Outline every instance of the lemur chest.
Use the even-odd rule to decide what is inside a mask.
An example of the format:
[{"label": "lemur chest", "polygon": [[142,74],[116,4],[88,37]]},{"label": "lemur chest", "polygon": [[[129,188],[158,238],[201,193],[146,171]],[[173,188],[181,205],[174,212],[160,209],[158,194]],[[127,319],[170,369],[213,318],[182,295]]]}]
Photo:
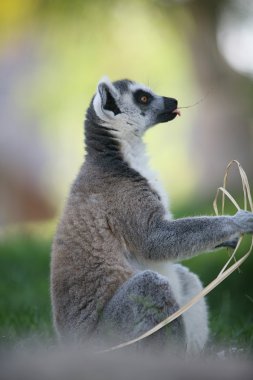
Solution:
[{"label": "lemur chest", "polygon": [[152,190],[153,190],[157,193],[159,197],[161,202],[166,210],[168,210],[169,203],[168,201],[168,197],[164,188],[157,174],[148,167],[149,166],[145,167],[144,166],[139,168],[139,171],[137,168],[133,168],[136,170],[145,178],[146,178]]},{"label": "lemur chest", "polygon": [[149,167],[148,158],[146,153],[144,144],[136,144],[133,148],[133,145],[129,145],[125,143],[122,146],[122,151],[124,159],[130,167],[140,173],[148,182],[152,190],[156,192],[159,196],[160,200],[164,207],[169,213],[169,203],[168,196],[156,172]]}]

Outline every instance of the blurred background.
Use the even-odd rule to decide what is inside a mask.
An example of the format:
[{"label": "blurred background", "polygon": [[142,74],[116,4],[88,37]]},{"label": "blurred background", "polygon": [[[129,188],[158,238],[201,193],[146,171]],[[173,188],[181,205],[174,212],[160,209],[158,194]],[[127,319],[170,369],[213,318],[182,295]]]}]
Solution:
[{"label": "blurred background", "polygon": [[[251,0],[76,0],[0,0],[0,342],[6,343],[31,333],[47,337],[52,335],[49,289],[50,246],[57,222],[70,186],[84,158],[83,127],[85,111],[101,77],[106,74],[113,80],[128,78],[146,84],[159,94],[177,98],[181,107],[196,106],[182,109],[182,117],[169,124],[160,125],[149,131],[145,137],[152,167],[158,171],[170,198],[175,217],[212,213],[212,203],[217,187],[221,185],[227,163],[232,159],[239,159],[252,183],[253,176],[253,4]],[[208,299],[210,308],[211,340],[253,348],[253,292],[252,271],[253,261],[252,256],[242,268],[211,293]],[[224,250],[190,260],[184,263],[198,273],[205,285],[215,277],[228,257],[228,252]],[[240,201],[243,197],[240,179],[235,170],[229,181],[229,189]],[[232,207],[229,212],[236,212]]]}]

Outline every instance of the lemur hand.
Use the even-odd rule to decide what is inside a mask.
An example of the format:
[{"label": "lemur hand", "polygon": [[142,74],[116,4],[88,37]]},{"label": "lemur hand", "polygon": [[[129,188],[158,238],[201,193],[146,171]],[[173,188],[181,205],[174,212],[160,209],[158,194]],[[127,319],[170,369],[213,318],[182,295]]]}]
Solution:
[{"label": "lemur hand", "polygon": [[237,231],[243,234],[246,233],[253,233],[253,213],[248,211],[240,210],[233,216],[233,218],[234,222],[237,226],[239,230]]},{"label": "lemur hand", "polygon": [[237,238],[234,238],[230,240],[225,241],[222,243],[214,247],[217,248],[221,248],[223,247],[235,249],[237,245],[239,238],[240,237],[235,237]]}]

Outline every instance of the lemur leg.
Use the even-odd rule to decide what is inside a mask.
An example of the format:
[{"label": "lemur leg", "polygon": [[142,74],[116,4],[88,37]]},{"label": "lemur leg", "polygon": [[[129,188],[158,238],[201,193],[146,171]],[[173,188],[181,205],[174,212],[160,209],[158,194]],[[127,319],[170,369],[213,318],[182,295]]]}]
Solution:
[{"label": "lemur leg", "polygon": [[[156,325],[168,316],[175,312],[179,307],[175,299],[168,281],[166,277],[162,276],[155,272],[148,270],[135,275],[122,285],[106,306],[102,314],[98,329],[99,334],[106,338],[107,342],[115,344],[125,342],[141,335]],[[178,352],[178,349],[186,348],[185,332],[182,318],[180,317],[149,337],[135,344],[135,348],[143,350],[171,348],[173,352]]]},{"label": "lemur leg", "polygon": [[[183,314],[183,318],[185,326],[186,335],[187,341],[187,352],[192,353],[197,353],[203,349],[208,338],[208,318],[207,307],[204,297],[198,303],[191,307],[188,311]],[[179,264],[175,264],[175,268],[180,280],[181,288],[180,306],[184,305],[193,297],[203,289],[202,285],[197,275],[196,275],[189,271],[189,269]]]}]

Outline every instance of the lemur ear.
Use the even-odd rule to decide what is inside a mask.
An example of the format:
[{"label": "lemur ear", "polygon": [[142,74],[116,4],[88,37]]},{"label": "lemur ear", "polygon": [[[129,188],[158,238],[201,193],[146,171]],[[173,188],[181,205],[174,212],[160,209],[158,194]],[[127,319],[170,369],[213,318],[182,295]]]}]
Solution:
[{"label": "lemur ear", "polygon": [[106,116],[110,116],[112,112],[114,117],[116,115],[120,113],[122,113],[121,112],[117,104],[117,100],[119,96],[119,94],[117,90],[113,85],[110,80],[106,77],[103,77],[101,81],[99,82],[97,90],[97,93],[94,100],[94,107],[97,114],[101,117],[100,111],[105,111],[104,114],[106,111]]}]

